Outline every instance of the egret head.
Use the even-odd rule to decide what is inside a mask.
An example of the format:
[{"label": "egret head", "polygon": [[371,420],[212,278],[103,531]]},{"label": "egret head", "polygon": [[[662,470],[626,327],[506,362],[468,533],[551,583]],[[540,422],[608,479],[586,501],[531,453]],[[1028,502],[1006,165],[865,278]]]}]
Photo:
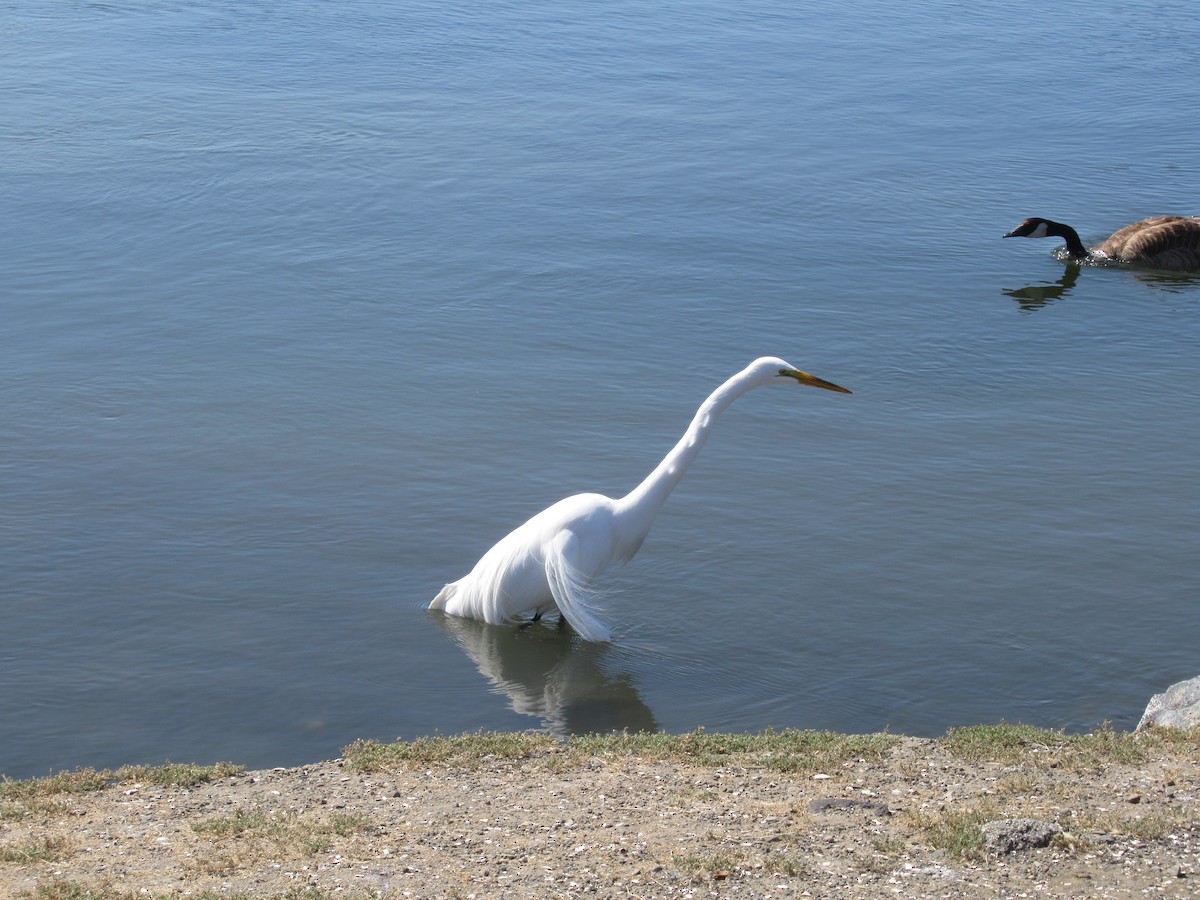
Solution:
[{"label": "egret head", "polygon": [[751,368],[763,378],[764,383],[775,383],[780,380],[792,379],[801,384],[847,394],[851,391],[801,370],[782,359],[773,357],[764,357],[752,363]]}]

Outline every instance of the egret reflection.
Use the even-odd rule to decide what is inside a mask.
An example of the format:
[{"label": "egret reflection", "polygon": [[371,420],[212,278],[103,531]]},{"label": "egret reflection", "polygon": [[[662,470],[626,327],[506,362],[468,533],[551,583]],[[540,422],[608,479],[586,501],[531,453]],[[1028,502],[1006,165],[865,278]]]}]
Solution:
[{"label": "egret reflection", "polygon": [[434,611],[432,618],[460,647],[488,680],[507,696],[514,712],[538,718],[548,732],[560,738],[586,733],[604,733],[617,730],[658,731],[658,725],[651,710],[642,700],[630,673],[610,673],[607,664],[616,656],[612,645],[584,641],[570,631],[538,622],[523,628],[500,626]]}]

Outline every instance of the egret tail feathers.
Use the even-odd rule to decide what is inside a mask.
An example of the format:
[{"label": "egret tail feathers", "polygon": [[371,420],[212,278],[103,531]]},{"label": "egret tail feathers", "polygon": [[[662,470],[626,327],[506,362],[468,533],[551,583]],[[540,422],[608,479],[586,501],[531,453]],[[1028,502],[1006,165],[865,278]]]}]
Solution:
[{"label": "egret tail feathers", "polygon": [[457,586],[457,582],[444,585],[442,589],[430,603],[428,609],[444,609],[454,595]]},{"label": "egret tail feathers", "polygon": [[575,539],[574,535],[565,532],[556,538],[545,559],[547,580],[559,611],[580,636],[589,641],[602,642],[610,640],[610,629],[597,616],[594,610],[596,593],[570,562],[570,550]]}]

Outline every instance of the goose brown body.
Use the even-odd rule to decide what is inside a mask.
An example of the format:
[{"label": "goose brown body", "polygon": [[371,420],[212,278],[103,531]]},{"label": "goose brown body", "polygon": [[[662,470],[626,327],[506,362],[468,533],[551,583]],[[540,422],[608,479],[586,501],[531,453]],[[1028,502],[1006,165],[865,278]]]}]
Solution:
[{"label": "goose brown body", "polygon": [[1148,218],[1124,227],[1091,249],[1085,247],[1074,229],[1067,225],[1036,217],[1027,219],[1003,237],[1060,237],[1065,240],[1068,253],[1072,259],[1110,259],[1153,268],[1180,271],[1200,269],[1200,217],[1169,215]]}]

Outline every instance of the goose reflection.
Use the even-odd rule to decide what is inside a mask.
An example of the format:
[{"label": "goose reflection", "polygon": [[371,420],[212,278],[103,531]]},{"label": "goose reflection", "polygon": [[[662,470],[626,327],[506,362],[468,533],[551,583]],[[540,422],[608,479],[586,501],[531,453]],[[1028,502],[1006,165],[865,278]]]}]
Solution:
[{"label": "goose reflection", "polygon": [[1079,263],[1068,262],[1062,276],[1054,282],[1037,284],[1017,289],[1004,289],[1003,293],[1015,300],[1019,305],[1022,312],[1032,312],[1066,296],[1074,287],[1079,276],[1081,267]]},{"label": "goose reflection", "polygon": [[[1079,262],[1067,261],[1062,277],[1053,282],[1036,284],[1017,289],[1003,289],[1003,293],[1016,301],[1022,312],[1032,312],[1068,295],[1075,286],[1082,267]],[[1128,273],[1136,280],[1154,290],[1178,294],[1200,288],[1200,273],[1165,272],[1157,271],[1134,271]]]},{"label": "goose reflection", "polygon": [[613,655],[612,645],[582,641],[571,632],[537,623],[518,629],[433,611],[430,615],[467,655],[485,677],[508,697],[514,712],[539,718],[547,731],[560,738],[586,733],[604,733],[616,730],[658,731],[658,725],[651,710],[641,699],[630,673],[609,674],[604,659]]},{"label": "goose reflection", "polygon": [[1135,276],[1137,280],[1145,284],[1150,288],[1168,293],[1181,294],[1200,288],[1200,273],[1137,272]]}]

